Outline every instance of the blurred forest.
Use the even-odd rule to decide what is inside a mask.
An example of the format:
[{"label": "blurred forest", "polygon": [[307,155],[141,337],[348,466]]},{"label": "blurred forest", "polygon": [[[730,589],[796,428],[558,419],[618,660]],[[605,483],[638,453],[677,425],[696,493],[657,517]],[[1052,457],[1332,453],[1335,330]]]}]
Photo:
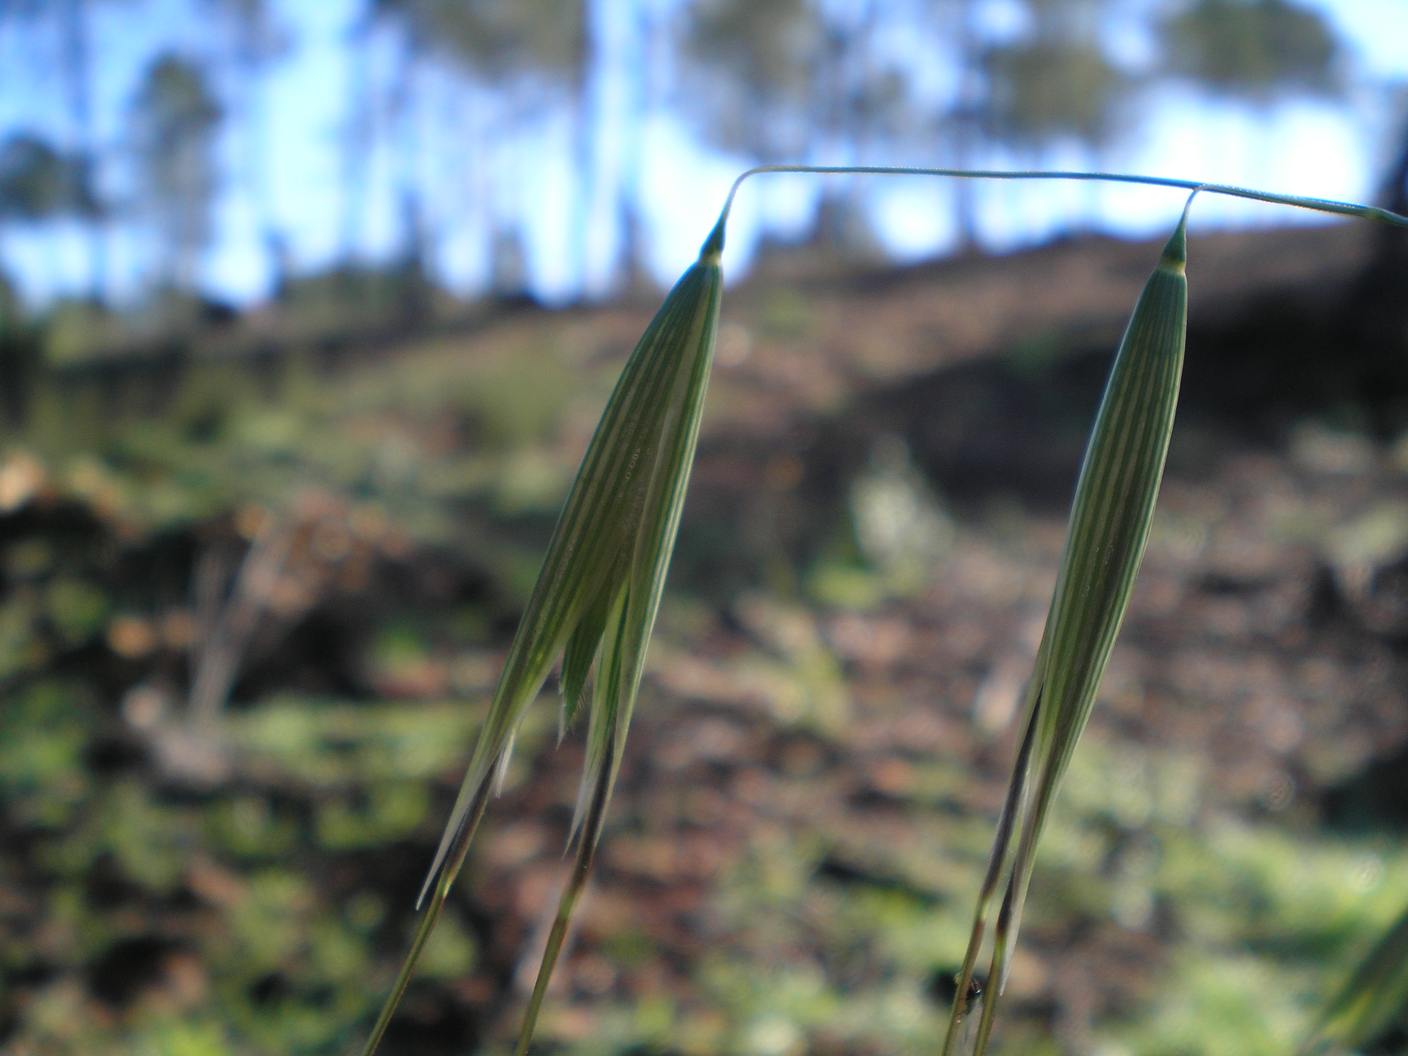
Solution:
[{"label": "blurred forest", "polygon": [[[1203,147],[1227,132],[1199,107],[1243,115],[1234,155],[1272,156],[1272,116],[1304,100],[1368,138],[1373,200],[1408,212],[1406,86],[1364,63],[1328,4],[1265,0],[0,0],[0,503],[0,1052],[17,1056],[235,1056],[347,1053],[365,1034],[399,962],[418,888],[566,488],[620,365],[741,167],[758,162],[1137,167],[1139,143],[1172,96]],[[1056,224],[1017,191],[933,182],[905,207],[940,216],[922,260],[900,243],[875,180],[750,187],[757,211],[729,292],[692,495],[595,881],[543,1017],[540,1052],[766,1056],[928,1051],[940,1034],[1014,744],[1011,727],[1045,613],[1084,437],[1112,351],[1161,241],[1121,223],[1099,191],[1059,198]],[[1361,223],[1265,227],[1191,231],[1192,308],[1184,398],[1143,579],[1039,865],[1000,1052],[1120,1055],[1285,1054],[1408,898],[1408,237]],[[580,730],[558,739],[550,685],[383,1052],[508,1052],[554,904],[582,750]],[[1363,1043],[1376,1056],[1408,1051],[1408,1018]],[[704,195],[690,216],[666,216],[674,184]],[[1250,171],[1241,182],[1283,188],[1281,173]]]},{"label": "blurred forest", "polygon": [[[1168,97],[1252,116],[1231,134],[1254,139],[1273,114],[1298,101],[1315,101],[1378,142],[1370,164],[1389,168],[1404,83],[1359,59],[1328,12],[1287,0],[786,0],[761,5],[742,0],[344,0],[315,7],[262,0],[9,0],[0,6],[0,42],[9,60],[0,85],[0,236],[12,249],[6,269],[49,323],[48,355],[63,362],[120,355],[193,327],[229,321],[236,306],[259,302],[263,338],[288,341],[422,320],[454,298],[523,297],[545,284],[529,264],[546,252],[561,258],[553,288],[569,297],[607,297],[642,279],[665,226],[705,227],[706,217],[664,218],[650,205],[661,181],[682,178],[672,154],[719,169],[718,187],[747,162],[896,163],[966,166],[1128,166]],[[831,180],[805,202],[787,237],[872,256],[886,252],[869,184]],[[945,213],[940,244],[958,252],[992,240],[974,184],[934,185],[932,207]],[[1099,200],[1088,200],[1066,228],[1099,226]],[[537,228],[547,222],[561,233],[547,245]]]}]

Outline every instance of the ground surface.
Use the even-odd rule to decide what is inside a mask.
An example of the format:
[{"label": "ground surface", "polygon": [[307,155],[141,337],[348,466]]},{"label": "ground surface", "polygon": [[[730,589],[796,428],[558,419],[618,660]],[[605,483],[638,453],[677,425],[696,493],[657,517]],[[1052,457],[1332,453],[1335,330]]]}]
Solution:
[{"label": "ground surface", "polygon": [[[366,1028],[411,929],[411,903],[560,498],[622,357],[652,309],[632,308],[496,318],[447,336],[336,362],[290,354],[273,375],[230,364],[198,369],[151,415],[81,384],[46,392],[0,458],[0,678],[5,696],[0,743],[0,1047],[11,1053],[343,1053]],[[1081,447],[1109,354],[1158,247],[1087,239],[1016,257],[857,273],[789,263],[729,294],[694,490],[595,881],[542,1022],[542,1051],[779,1054],[932,1051],[1012,753],[1014,710],[1041,630]],[[1148,559],[1112,666],[1043,851],[998,1041],[1003,1053],[1273,1054],[1293,1048],[1321,1001],[1405,901],[1408,714],[1408,388],[1346,316],[1369,243],[1347,227],[1195,238],[1186,390]],[[513,1034],[557,887],[582,746],[574,733],[556,748],[556,701],[547,693],[522,735],[509,777],[385,1051],[496,1051]]]}]

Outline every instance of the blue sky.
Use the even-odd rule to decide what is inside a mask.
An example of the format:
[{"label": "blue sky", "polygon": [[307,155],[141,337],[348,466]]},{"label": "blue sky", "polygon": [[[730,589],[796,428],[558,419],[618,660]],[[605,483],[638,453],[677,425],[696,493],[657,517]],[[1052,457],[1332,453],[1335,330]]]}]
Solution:
[{"label": "blue sky", "polygon": [[[1108,168],[1198,178],[1329,197],[1362,198],[1370,194],[1396,115],[1385,103],[1385,85],[1408,83],[1408,0],[1317,0],[1354,51],[1354,79],[1343,105],[1291,102],[1260,115],[1174,86],[1158,90],[1122,145],[1104,160]],[[344,43],[361,0],[322,0],[278,5],[298,45],[265,86],[277,172],[273,205],[299,271],[314,269],[334,259],[340,245],[343,108],[353,85]],[[461,220],[471,191],[516,204],[528,218],[529,273],[535,290],[551,299],[570,296],[577,285],[571,236],[573,193],[565,122],[559,117],[498,139],[485,158],[462,158],[450,139],[426,160],[439,269],[452,286],[467,291],[483,280],[487,265],[482,239]],[[702,150],[679,121],[665,115],[646,127],[640,181],[651,232],[651,268],[662,282],[671,280],[693,256],[742,160]],[[1119,187],[987,185],[978,198],[985,243],[998,250],[1040,239],[1097,210],[1103,227],[1137,236],[1169,227],[1182,203],[1178,192]],[[213,56],[216,31],[207,18],[192,18],[189,0],[95,4],[95,37],[101,54],[97,92],[99,134],[114,158],[121,158],[124,113],[144,63],[156,46],[174,44],[194,56]],[[257,208],[240,173],[244,158],[237,124],[221,140],[221,164],[228,182],[216,209],[216,239],[203,274],[211,292],[243,302],[258,301],[268,290]],[[67,129],[60,79],[44,70],[45,49],[55,42],[0,16],[0,128]],[[932,179],[869,181],[876,224],[888,248],[901,260],[941,252],[952,236],[946,186]],[[30,233],[11,230],[0,237],[0,255],[31,301],[82,286],[87,259],[77,230]],[[817,177],[777,177],[744,190],[730,231],[731,272],[739,273],[764,223],[782,230],[805,223],[818,190]],[[362,254],[373,259],[394,247],[398,230],[390,153],[383,148],[367,156],[372,204],[360,239]],[[133,296],[153,267],[149,243],[133,230],[116,230],[110,242],[118,294]],[[1199,202],[1195,224],[1266,224],[1310,218],[1247,202],[1207,199]],[[602,287],[613,231],[604,178],[597,180],[597,221],[588,227],[589,290]],[[594,147],[597,172],[606,178],[620,162],[623,130],[608,123]],[[424,87],[438,121],[459,96],[430,76]],[[119,162],[109,166],[108,189],[119,196],[131,193],[133,175]],[[1114,44],[1135,60],[1148,42],[1116,28]],[[936,164],[919,144],[902,155],[871,159],[902,164]],[[1041,159],[1051,167],[1088,167],[1089,159],[1074,151]],[[599,87],[608,110],[624,87],[609,76]],[[531,176],[510,179],[524,155],[540,159]],[[602,31],[614,32],[609,4]],[[1024,164],[994,155],[991,164]]]}]

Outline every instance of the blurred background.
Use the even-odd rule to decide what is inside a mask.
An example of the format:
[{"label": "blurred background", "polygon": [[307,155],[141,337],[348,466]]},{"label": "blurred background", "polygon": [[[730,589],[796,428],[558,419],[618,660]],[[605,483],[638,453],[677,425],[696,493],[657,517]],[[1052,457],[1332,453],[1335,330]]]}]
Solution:
[{"label": "blurred background", "polygon": [[[1110,168],[1408,207],[1408,4],[1386,0],[5,0],[0,3],[0,987],[0,1052],[185,1056],[347,1052],[368,1030],[413,925],[412,904],[560,503],[616,373],[668,285],[692,260],[736,172],[755,162]],[[541,1052],[775,1055],[926,1052],[941,1029],[1014,745],[1012,725],[1052,587],[1070,493],[1108,359],[1183,195],[1144,188],[771,175],[746,186],[730,228],[723,324],[695,482],[597,877],[543,1018]],[[1210,197],[1193,214],[1189,362],[1165,488],[1134,606],[1041,858],[998,1047],[1028,1054],[1286,1053],[1408,897],[1408,240],[1402,232]],[[582,750],[579,732],[560,743],[550,684],[383,1051],[422,1054],[507,1051],[555,902]],[[1361,1044],[1367,1053],[1403,1052],[1403,1022]]]}]

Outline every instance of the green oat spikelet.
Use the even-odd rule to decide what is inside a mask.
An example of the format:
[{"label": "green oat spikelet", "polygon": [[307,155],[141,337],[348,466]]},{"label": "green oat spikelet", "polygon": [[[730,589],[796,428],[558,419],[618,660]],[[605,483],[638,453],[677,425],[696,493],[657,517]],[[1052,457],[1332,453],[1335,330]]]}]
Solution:
[{"label": "green oat spikelet", "polygon": [[463,862],[494,785],[506,765],[514,732],[561,655],[564,729],[585,702],[589,713],[586,765],[572,833],[577,853],[524,1023],[519,1052],[525,1051],[573,908],[589,873],[641,680],[646,650],[673,550],[696,445],[715,342],[722,288],[723,219],[705,242],[698,260],[673,287],[626,363],[585,454],[550,541],[539,576],[513,640],[459,792],[416,907],[430,899],[393,988],[362,1052],[371,1056],[380,1041]]},{"label": "green oat spikelet", "polygon": [[[1061,780],[1088,719],[1128,603],[1147,542],[1175,414],[1184,353],[1187,314],[1186,209],[1139,298],[1117,352],[1087,446],[1073,501],[1066,544],[1026,700],[1024,731],[979,897],[970,941],[958,980],[957,995],[967,994],[998,885],[1006,885],[996,924],[988,982],[974,1052],[982,1056],[1010,968],[1010,958],[1034,865],[1037,844]],[[951,1053],[967,1010],[962,995],[956,997],[943,1049]]]}]

